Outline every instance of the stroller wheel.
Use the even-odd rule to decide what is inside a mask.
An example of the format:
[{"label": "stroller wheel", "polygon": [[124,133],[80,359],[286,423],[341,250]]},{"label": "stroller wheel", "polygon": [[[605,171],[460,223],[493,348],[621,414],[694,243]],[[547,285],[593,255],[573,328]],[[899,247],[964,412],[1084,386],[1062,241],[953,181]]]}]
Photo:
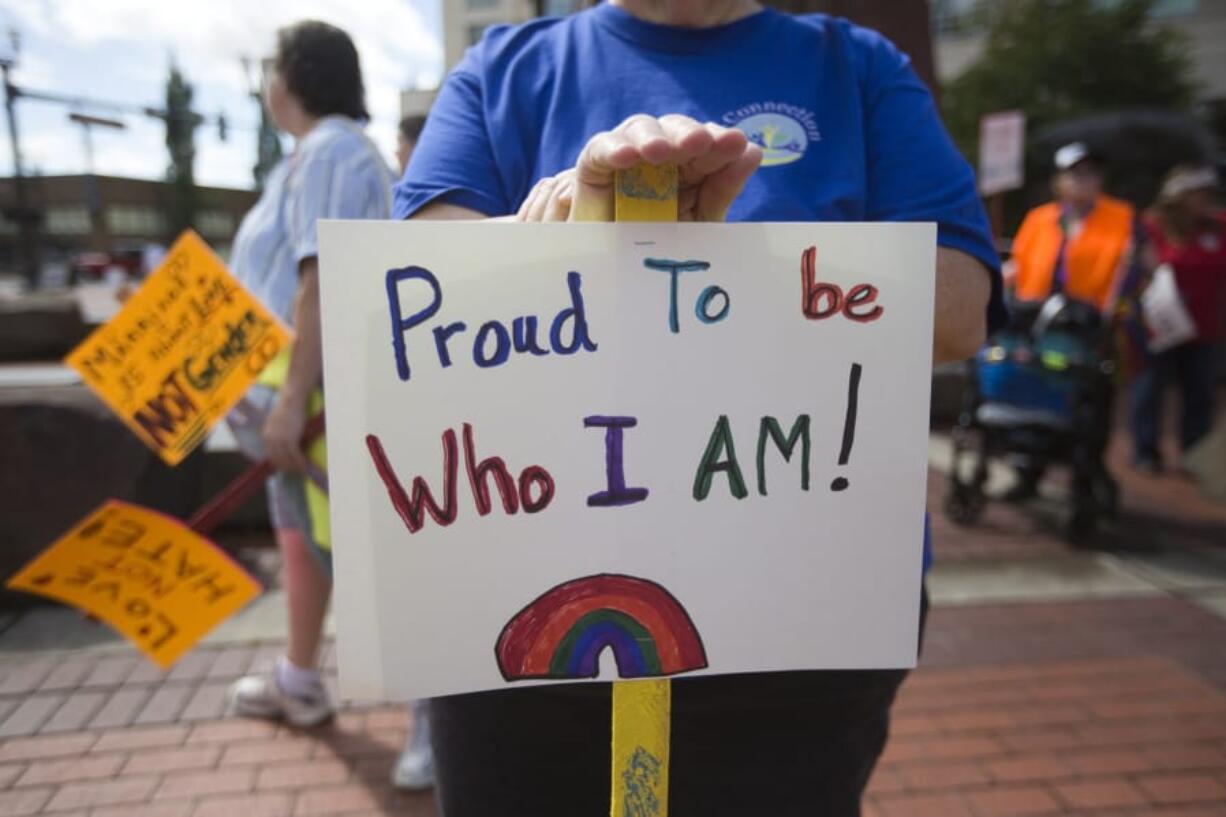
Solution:
[{"label": "stroller wheel", "polygon": [[1075,547],[1086,547],[1091,544],[1097,531],[1098,523],[1098,514],[1097,509],[1087,503],[1078,503],[1075,507],[1065,525],[1065,537],[1068,542]]},{"label": "stroller wheel", "polygon": [[944,510],[951,521],[961,526],[967,526],[975,524],[981,516],[986,504],[986,498],[981,488],[953,480],[945,497]]},{"label": "stroller wheel", "polygon": [[1094,481],[1092,489],[1095,501],[1104,514],[1111,518],[1115,518],[1118,514],[1119,504],[1119,491],[1118,486],[1114,479],[1105,473],[1099,475]]}]

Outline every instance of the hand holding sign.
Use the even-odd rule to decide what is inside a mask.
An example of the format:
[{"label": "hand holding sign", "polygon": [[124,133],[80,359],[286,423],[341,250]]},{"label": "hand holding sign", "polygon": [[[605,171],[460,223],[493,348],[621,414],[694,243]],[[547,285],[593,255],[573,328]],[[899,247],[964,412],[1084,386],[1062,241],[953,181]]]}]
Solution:
[{"label": "hand holding sign", "polygon": [[[749,142],[742,132],[710,123],[701,123],[680,114],[657,117],[640,114],[630,117],[612,130],[598,134],[588,141],[573,169],[539,182],[521,207],[516,219],[522,221],[613,221],[615,214],[615,174],[642,163],[653,165],[676,164],[678,169],[676,189],[670,193],[677,199],[677,221],[723,221],[730,206],[761,161],[761,148]],[[630,190],[622,193],[633,198],[646,191]]]}]

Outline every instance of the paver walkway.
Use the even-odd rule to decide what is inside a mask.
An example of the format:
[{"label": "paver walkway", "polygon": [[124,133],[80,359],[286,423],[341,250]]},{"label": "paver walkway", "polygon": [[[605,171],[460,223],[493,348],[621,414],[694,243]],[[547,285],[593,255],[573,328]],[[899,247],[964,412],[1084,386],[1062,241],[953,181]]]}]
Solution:
[{"label": "paver walkway", "polygon": [[[934,516],[939,564],[930,582],[934,597],[923,661],[901,692],[890,742],[865,802],[867,817],[1005,817],[1009,815],[1083,815],[1087,817],[1226,817],[1226,573],[1218,570],[1226,543],[1226,527],[1181,484],[1166,479],[1140,485],[1128,477],[1128,534],[1146,541],[1145,555],[1070,555],[1044,514],[995,505],[981,528],[964,530]],[[202,646],[164,676],[124,647],[0,655],[0,814],[69,817],[268,817],[308,815],[436,815],[432,796],[395,793],[387,775],[410,726],[404,706],[347,707],[330,726],[304,731],[225,717],[225,689],[233,679],[281,652],[278,641]],[[993,573],[1017,578],[1019,600],[997,604]],[[330,646],[324,661],[332,684],[336,666]],[[1057,595],[1042,584],[1071,577]]]},{"label": "paver walkway", "polygon": [[[891,742],[870,790],[865,812],[874,817],[990,817],[1020,814],[1087,815],[1226,815],[1226,621],[1181,599],[1163,598],[936,608],[930,620],[924,662],[901,692]],[[205,647],[162,679],[128,656],[74,655],[0,661],[0,696],[32,734],[0,739],[0,815],[66,814],[75,817],[173,817],[376,814],[430,817],[435,814],[431,796],[396,794],[386,777],[410,725],[403,706],[345,710],[331,726],[307,731],[220,717],[217,702],[226,683],[279,646],[266,644],[252,647]]]}]

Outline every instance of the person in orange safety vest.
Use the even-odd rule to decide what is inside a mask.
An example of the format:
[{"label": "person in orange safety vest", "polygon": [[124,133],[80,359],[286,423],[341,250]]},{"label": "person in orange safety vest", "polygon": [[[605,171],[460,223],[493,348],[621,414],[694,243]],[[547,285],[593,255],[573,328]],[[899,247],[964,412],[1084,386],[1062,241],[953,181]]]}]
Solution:
[{"label": "person in orange safety vest", "polygon": [[1137,217],[1132,205],[1102,193],[1103,167],[1101,159],[1079,141],[1060,148],[1055,155],[1056,174],[1052,182],[1056,200],[1033,209],[1026,216],[1013,242],[1011,260],[1006,269],[1006,281],[1017,299],[1040,301],[1056,293],[1094,304],[1107,316],[1111,315],[1135,247]]},{"label": "person in orange safety vest", "polygon": [[[1103,193],[1103,161],[1079,141],[1061,147],[1054,155],[1055,175],[1051,183],[1056,199],[1029,211],[1013,240],[1011,258],[1005,266],[1005,281],[1016,300],[1038,302],[1058,293],[1096,306],[1108,322],[1114,317],[1136,250],[1139,221],[1132,205]],[[1028,458],[1018,463],[1018,480],[1006,497],[1017,502],[1035,496],[1046,464],[1039,458]]]}]

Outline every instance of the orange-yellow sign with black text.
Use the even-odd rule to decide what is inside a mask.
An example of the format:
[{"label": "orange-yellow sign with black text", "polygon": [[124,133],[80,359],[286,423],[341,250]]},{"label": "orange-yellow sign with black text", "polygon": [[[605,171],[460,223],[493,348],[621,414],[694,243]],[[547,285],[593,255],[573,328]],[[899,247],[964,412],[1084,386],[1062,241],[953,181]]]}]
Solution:
[{"label": "orange-yellow sign with black text", "polygon": [[43,595],[73,606],[101,620],[125,636],[165,670],[217,625],[260,593],[260,585],[213,543],[170,516],[116,500],[108,500],[8,581],[9,588]]},{"label": "orange-yellow sign with black text", "polygon": [[197,234],[188,230],[175,242],[160,265],[108,323],[99,328],[64,359],[102,399],[147,444],[169,465],[176,465],[204,439],[210,429],[236,404],[267,363],[289,344],[290,332],[243,287]]}]

